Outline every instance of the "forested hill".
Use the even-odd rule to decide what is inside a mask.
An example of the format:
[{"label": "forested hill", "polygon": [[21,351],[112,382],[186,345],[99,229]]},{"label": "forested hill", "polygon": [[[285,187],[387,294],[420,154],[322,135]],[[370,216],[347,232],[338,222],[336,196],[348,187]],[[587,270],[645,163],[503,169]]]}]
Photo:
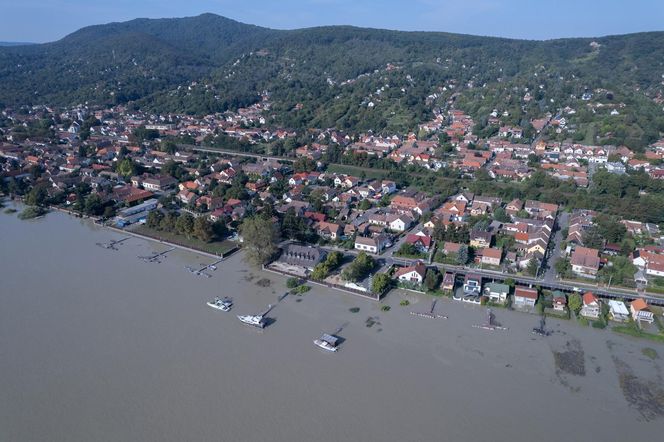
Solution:
[{"label": "forested hill", "polygon": [[[588,39],[566,39],[546,41],[527,41],[432,32],[402,32],[341,26],[279,31],[244,24],[212,14],[197,17],[153,20],[143,19],[84,28],[52,44],[0,48],[0,105],[44,104],[68,105],[86,102],[102,104],[127,103],[152,110],[201,114],[232,109],[258,101],[260,92],[269,91],[276,122],[289,127],[335,127],[352,130],[408,130],[432,117],[433,109],[448,106],[452,98],[457,106],[472,114],[482,129],[494,108],[502,112],[501,123],[527,126],[531,120],[567,107],[574,108],[575,137],[580,140],[602,140],[639,146],[658,136],[664,129],[662,96],[664,76],[664,33],[646,33]],[[608,120],[608,110],[618,109],[620,115]]]}]

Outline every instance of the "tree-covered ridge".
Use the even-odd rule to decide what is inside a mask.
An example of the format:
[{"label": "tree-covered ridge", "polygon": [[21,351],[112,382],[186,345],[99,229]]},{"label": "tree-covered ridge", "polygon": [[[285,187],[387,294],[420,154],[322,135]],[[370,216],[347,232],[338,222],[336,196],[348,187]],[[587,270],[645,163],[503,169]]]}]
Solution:
[{"label": "tree-covered ridge", "polygon": [[[351,130],[408,131],[430,118],[434,109],[447,107],[453,101],[477,120],[481,134],[493,109],[500,110],[500,124],[528,126],[531,120],[569,108],[576,112],[567,117],[576,142],[625,144],[638,148],[657,138],[664,129],[662,106],[664,65],[664,33],[647,33],[597,38],[528,41],[430,32],[402,32],[341,26],[279,31],[243,24],[208,13],[197,17],[153,20],[143,19],[84,28],[55,43],[0,49],[0,103],[7,105],[37,104],[70,105],[86,101],[101,104],[129,103],[153,111],[203,114],[235,109],[258,101],[262,92],[270,92],[273,123],[293,128],[334,127]],[[593,99],[581,100],[585,94]]]}]

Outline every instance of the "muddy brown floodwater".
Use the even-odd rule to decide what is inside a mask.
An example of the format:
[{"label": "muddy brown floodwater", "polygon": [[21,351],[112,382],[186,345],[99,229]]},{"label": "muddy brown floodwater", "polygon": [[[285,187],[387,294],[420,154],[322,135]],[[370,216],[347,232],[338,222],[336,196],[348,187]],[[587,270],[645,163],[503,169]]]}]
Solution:
[{"label": "muddy brown floodwater", "polygon": [[[219,264],[210,278],[196,276],[185,269],[209,263],[212,259],[182,251],[169,252],[160,263],[145,263],[136,257],[169,249],[164,245],[130,237],[113,251],[95,245],[123,236],[57,212],[35,221],[19,221],[15,215],[0,213],[0,441],[461,441],[660,440],[664,431],[661,401],[662,359],[644,356],[644,346],[664,354],[662,346],[563,321],[547,321],[554,333],[548,339],[530,333],[540,322],[533,316],[494,308],[497,321],[510,330],[492,332],[471,327],[484,321],[486,309],[440,299],[435,311],[449,319],[428,319],[411,315],[409,311],[426,311],[432,302],[427,298],[395,291],[384,301],[392,310],[382,312],[380,304],[316,286],[302,296],[279,299],[286,291],[286,278],[246,267],[240,253]],[[234,315],[259,313],[272,303],[271,324],[262,333],[241,324]],[[341,327],[341,351],[329,355],[313,345],[312,339]],[[208,308],[204,303],[215,296],[232,296],[236,302],[229,314]],[[401,299],[409,299],[410,306],[399,306]]]}]

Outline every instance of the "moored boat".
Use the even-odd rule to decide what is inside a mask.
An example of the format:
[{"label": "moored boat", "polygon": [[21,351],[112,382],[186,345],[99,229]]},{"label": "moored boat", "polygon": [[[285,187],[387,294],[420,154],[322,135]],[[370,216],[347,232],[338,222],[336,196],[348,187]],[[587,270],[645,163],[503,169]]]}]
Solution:
[{"label": "moored boat", "polygon": [[266,323],[263,315],[237,315],[237,318],[244,324],[259,328],[264,328]]},{"label": "moored boat", "polygon": [[226,312],[230,311],[233,305],[232,299],[227,297],[223,298],[224,299],[217,297],[212,301],[207,302],[207,305],[215,309],[220,310]]},{"label": "moored boat", "polygon": [[335,336],[328,334],[323,333],[321,337],[313,341],[315,345],[327,351],[336,352],[338,349],[339,338]]}]

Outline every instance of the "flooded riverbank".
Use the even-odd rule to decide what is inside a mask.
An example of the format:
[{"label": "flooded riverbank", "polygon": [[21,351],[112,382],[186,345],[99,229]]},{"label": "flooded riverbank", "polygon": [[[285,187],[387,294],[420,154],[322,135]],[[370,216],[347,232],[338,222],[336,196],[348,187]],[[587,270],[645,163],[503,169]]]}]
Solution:
[{"label": "flooded riverbank", "polygon": [[[484,321],[484,308],[440,300],[436,309],[449,318],[435,320],[410,316],[410,311],[427,311],[430,299],[393,292],[386,301],[392,311],[382,312],[379,304],[317,286],[303,296],[276,301],[286,290],[283,277],[249,268],[238,253],[223,261],[209,279],[185,270],[211,262],[211,258],[176,249],[157,263],[144,262],[136,257],[167,250],[168,246],[132,237],[111,251],[95,245],[124,236],[57,212],[39,220],[21,221],[14,215],[0,213],[0,303],[0,440],[43,441],[135,440],[154,441],[272,440],[276,441],[503,440],[657,440],[664,430],[664,418],[659,403],[664,353],[662,346],[562,321],[548,321],[555,334],[546,339],[529,333],[538,322],[534,316],[496,309],[496,317],[509,331],[491,332],[471,327]],[[259,313],[271,303],[276,305],[270,315],[274,322],[262,332],[241,325],[234,315]],[[327,354],[313,345],[312,339],[339,327],[344,341],[338,354]],[[216,312],[204,303],[215,296],[233,296],[236,305],[231,313]],[[655,348],[658,358],[644,356],[643,347]],[[403,295],[413,303],[406,308],[398,305]]]}]

